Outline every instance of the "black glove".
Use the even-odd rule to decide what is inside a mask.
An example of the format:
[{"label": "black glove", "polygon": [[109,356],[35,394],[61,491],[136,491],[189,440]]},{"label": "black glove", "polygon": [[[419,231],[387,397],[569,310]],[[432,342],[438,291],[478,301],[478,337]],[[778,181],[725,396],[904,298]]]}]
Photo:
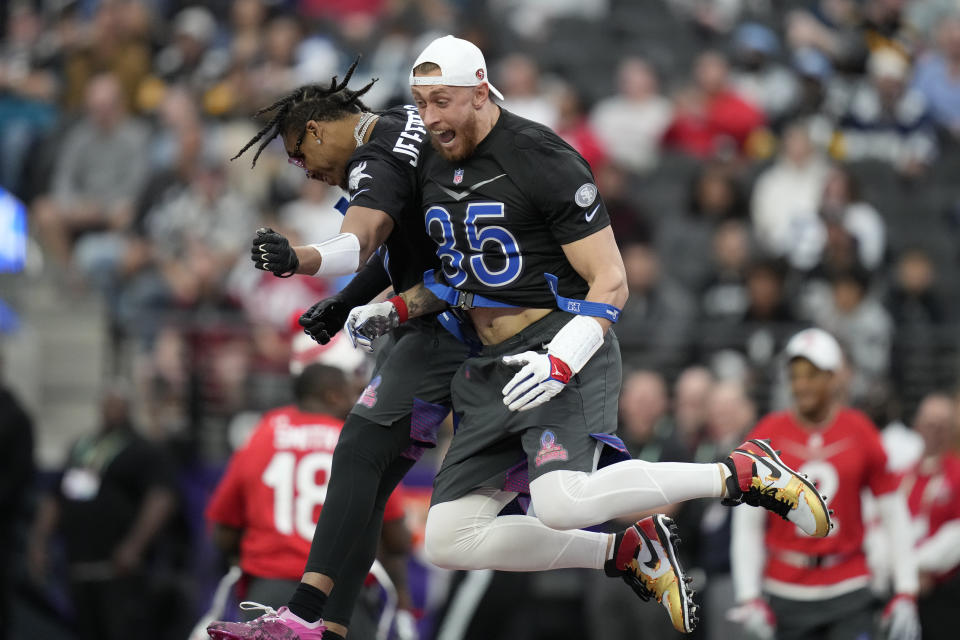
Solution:
[{"label": "black glove", "polygon": [[300,325],[304,327],[305,333],[321,345],[329,343],[331,339],[344,325],[351,309],[349,305],[337,297],[332,297],[317,302],[298,318]]},{"label": "black glove", "polygon": [[269,228],[259,228],[252,242],[251,257],[257,269],[269,271],[278,277],[289,277],[295,274],[300,262],[288,240],[282,235]]}]

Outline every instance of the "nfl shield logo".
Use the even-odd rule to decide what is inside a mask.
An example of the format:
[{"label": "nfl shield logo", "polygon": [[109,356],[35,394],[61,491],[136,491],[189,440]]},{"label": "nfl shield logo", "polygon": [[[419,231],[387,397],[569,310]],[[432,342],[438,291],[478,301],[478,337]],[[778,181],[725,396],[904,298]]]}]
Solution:
[{"label": "nfl shield logo", "polygon": [[463,179],[464,171],[463,169],[456,169],[454,174],[453,181],[454,184],[457,185],[461,184]]}]

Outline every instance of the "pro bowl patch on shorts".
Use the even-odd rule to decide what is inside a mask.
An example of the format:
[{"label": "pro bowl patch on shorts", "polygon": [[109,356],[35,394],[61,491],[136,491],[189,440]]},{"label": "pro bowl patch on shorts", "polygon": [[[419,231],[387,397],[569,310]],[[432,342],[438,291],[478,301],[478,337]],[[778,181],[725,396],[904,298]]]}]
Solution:
[{"label": "pro bowl patch on shorts", "polygon": [[367,408],[371,408],[377,403],[377,389],[380,385],[382,380],[380,375],[376,375],[366,387],[358,400],[356,404],[360,404],[366,406]]},{"label": "pro bowl patch on shorts", "polygon": [[538,467],[549,462],[558,461],[564,461],[568,460],[568,452],[563,446],[557,443],[555,433],[549,430],[545,430],[541,436],[540,441],[540,448],[535,458],[535,466]]}]

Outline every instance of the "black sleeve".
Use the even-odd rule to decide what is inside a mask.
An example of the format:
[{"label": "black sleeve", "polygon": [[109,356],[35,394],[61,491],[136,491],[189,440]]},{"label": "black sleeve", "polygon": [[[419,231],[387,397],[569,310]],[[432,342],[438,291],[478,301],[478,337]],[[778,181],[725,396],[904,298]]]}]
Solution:
[{"label": "black sleeve", "polygon": [[391,285],[390,278],[384,266],[379,253],[374,253],[364,266],[353,278],[336,296],[351,308],[366,304]]},{"label": "black sleeve", "polygon": [[552,234],[560,244],[567,244],[588,236],[610,225],[609,215],[596,187],[594,177],[587,162],[573,149],[560,140],[540,130],[531,130],[517,136],[517,148],[524,157],[524,164],[532,169],[532,180],[535,187],[532,196],[535,205],[547,218]]},{"label": "black sleeve", "polygon": [[414,169],[389,152],[376,154],[372,148],[370,153],[365,154],[350,164],[348,175],[348,188],[350,199],[350,206],[359,206],[382,211],[391,217],[395,222],[399,224],[402,213],[414,196]]}]

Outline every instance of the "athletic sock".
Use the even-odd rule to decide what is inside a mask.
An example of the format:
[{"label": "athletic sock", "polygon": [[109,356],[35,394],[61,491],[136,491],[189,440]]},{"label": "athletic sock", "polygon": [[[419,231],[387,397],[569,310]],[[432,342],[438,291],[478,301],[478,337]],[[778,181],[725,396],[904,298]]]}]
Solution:
[{"label": "athletic sock", "polygon": [[345,640],[344,636],[342,636],[328,629],[323,632],[323,640]]},{"label": "athletic sock", "polygon": [[328,595],[321,590],[307,583],[300,582],[288,605],[291,612],[308,623],[316,622],[322,618],[323,610],[327,600]]},{"label": "athletic sock", "polygon": [[623,572],[616,568],[615,560],[616,556],[622,542],[625,531],[620,532],[615,534],[614,543],[608,558],[604,564],[604,572],[609,577],[619,577]]}]

